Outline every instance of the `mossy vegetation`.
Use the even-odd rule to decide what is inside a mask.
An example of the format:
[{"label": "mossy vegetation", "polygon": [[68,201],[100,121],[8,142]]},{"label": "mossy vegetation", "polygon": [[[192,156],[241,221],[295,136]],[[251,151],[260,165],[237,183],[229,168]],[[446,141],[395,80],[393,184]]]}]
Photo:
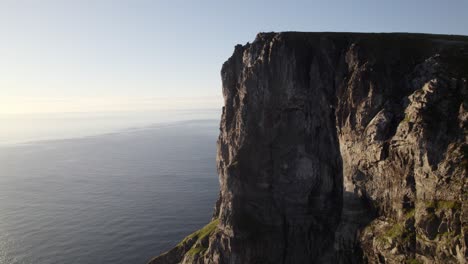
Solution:
[{"label": "mossy vegetation", "polygon": [[451,200],[438,200],[434,201],[427,201],[426,203],[426,207],[429,208],[434,208],[435,210],[440,209],[447,209],[460,210],[461,208],[461,203],[457,201]]},{"label": "mossy vegetation", "polygon": [[437,206],[437,208],[450,209],[460,210],[461,208],[461,203],[460,203],[456,201],[438,201]]},{"label": "mossy vegetation", "polygon": [[406,259],[405,264],[421,264],[423,263],[419,260],[415,258],[412,258],[407,260]]},{"label": "mossy vegetation", "polygon": [[405,213],[405,218],[407,219],[411,218],[415,216],[415,210],[414,208],[410,210]]},{"label": "mossy vegetation", "polygon": [[187,256],[188,255],[192,256],[197,255],[206,251],[207,249],[208,248],[200,245],[195,245],[187,252]]},{"label": "mossy vegetation", "polygon": [[389,229],[384,233],[384,236],[390,238],[394,239],[400,237],[404,232],[404,228],[401,224],[397,223],[396,223]]},{"label": "mossy vegetation", "polygon": [[456,237],[456,235],[454,231],[449,231],[439,234],[438,235],[438,236],[443,237]]},{"label": "mossy vegetation", "polygon": [[386,232],[385,231],[380,239],[380,240],[385,241],[399,240],[401,243],[408,243],[411,239],[415,237],[415,235],[414,231],[407,229],[404,224],[400,223],[395,223],[389,228],[388,228]]},{"label": "mossy vegetation", "polygon": [[193,234],[193,235],[198,237],[198,240],[202,239],[207,236],[213,233],[213,232],[217,227],[217,226],[219,223],[219,219],[216,219],[212,221],[204,227]]},{"label": "mossy vegetation", "polygon": [[195,242],[194,242],[192,247],[187,251],[187,255],[193,256],[194,255],[200,254],[206,251],[207,247],[202,244],[202,240],[208,237],[215,232],[219,223],[219,219],[215,219],[201,229],[195,232],[188,236],[182,241],[177,245],[177,247],[181,247],[190,240],[195,239]]},{"label": "mossy vegetation", "polygon": [[410,122],[411,119],[409,115],[407,113],[402,121],[403,123],[407,123]]}]

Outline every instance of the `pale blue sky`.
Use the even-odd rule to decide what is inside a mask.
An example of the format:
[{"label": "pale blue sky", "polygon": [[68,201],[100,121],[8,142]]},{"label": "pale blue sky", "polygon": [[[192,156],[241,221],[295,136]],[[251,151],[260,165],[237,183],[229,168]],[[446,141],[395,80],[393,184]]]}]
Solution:
[{"label": "pale blue sky", "polygon": [[348,1],[343,0],[313,1],[208,1],[80,0],[61,1],[45,0],[2,0],[0,7],[0,113],[120,110],[140,110],[157,106],[168,106],[219,107],[221,103],[221,85],[219,73],[222,64],[231,54],[235,44],[253,40],[257,32],[266,31],[343,31],[376,32],[419,32],[468,35],[468,0],[406,0],[380,1],[376,0]]}]

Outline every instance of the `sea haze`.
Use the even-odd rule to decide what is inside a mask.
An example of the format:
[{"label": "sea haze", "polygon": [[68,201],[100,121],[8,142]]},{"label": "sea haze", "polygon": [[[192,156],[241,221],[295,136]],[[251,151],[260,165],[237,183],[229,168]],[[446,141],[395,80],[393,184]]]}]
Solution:
[{"label": "sea haze", "polygon": [[53,140],[4,146],[0,148],[0,264],[26,263],[146,263],[151,257],[171,248],[187,235],[209,222],[219,189],[215,160],[219,120],[211,119],[163,122],[147,127],[94,136],[72,139]]},{"label": "sea haze", "polygon": [[107,133],[111,133],[125,129],[146,127],[150,124],[187,120],[204,119],[219,119],[221,114],[219,109],[194,109],[192,110],[175,110],[151,111],[91,112],[47,113],[21,114],[0,114],[0,145],[9,145],[33,141],[74,138]]}]

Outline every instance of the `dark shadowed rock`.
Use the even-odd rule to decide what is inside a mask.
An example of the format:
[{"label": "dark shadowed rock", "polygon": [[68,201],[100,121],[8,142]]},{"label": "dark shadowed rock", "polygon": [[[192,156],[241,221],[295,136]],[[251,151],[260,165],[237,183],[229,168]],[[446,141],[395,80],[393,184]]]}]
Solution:
[{"label": "dark shadowed rock", "polygon": [[304,33],[260,33],[253,43],[235,47],[234,53],[223,66],[221,72],[225,105],[222,116],[217,159],[221,188],[213,219],[217,224],[200,238],[192,235],[172,250],[154,259],[150,263],[413,263],[465,263],[467,256],[467,184],[468,150],[467,139],[468,37],[414,34]]}]

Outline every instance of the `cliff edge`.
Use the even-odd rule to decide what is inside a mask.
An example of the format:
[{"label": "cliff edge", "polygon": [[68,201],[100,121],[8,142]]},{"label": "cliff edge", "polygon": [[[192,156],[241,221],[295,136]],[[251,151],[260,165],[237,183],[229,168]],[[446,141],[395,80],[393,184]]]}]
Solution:
[{"label": "cliff edge", "polygon": [[225,105],[223,109],[218,146],[217,163],[220,181],[220,194],[211,223],[188,237],[173,249],[151,260],[150,264],[195,263],[465,263],[468,256],[468,228],[467,179],[468,157],[467,131],[468,115],[468,37],[458,36],[415,34],[307,33],[259,33],[253,43],[235,47],[234,54],[224,64],[221,72]]}]

